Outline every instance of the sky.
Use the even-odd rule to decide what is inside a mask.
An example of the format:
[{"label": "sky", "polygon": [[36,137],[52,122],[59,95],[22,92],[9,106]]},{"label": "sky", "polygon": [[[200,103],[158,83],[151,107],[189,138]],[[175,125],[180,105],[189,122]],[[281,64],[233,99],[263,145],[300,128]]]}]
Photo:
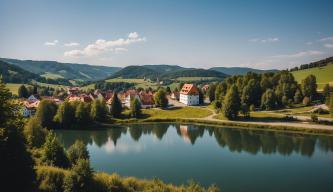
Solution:
[{"label": "sky", "polygon": [[325,58],[333,55],[333,0],[327,0],[190,0],[28,0],[0,0],[0,57],[21,59],[42,60],[53,60],[63,62],[69,62],[122,67],[130,65],[157,64],[167,64],[201,68],[220,67],[249,67],[263,69],[284,69]]}]

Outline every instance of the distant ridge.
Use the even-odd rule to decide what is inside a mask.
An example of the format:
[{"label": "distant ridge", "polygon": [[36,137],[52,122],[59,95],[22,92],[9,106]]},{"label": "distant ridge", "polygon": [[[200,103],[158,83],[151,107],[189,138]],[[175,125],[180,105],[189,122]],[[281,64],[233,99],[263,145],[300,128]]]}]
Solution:
[{"label": "distant ridge", "polygon": [[243,75],[249,72],[260,73],[272,72],[276,72],[279,71],[274,69],[270,70],[263,70],[251,68],[245,67],[212,67],[214,68],[210,68],[210,70],[218,71],[229,75]]}]

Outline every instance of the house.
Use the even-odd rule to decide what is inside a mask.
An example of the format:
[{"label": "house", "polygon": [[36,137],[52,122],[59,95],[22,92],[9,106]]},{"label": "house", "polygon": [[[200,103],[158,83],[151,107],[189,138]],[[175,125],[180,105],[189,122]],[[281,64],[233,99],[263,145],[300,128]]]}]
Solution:
[{"label": "house", "polygon": [[23,102],[23,111],[22,113],[23,117],[30,117],[34,115],[40,102],[40,100],[32,101],[27,100]]},{"label": "house", "polygon": [[91,97],[90,96],[86,94],[83,94],[77,95],[72,94],[67,97],[67,98],[69,102],[72,102],[79,101],[88,103],[92,101]]},{"label": "house", "polygon": [[138,95],[136,90],[132,89],[134,90],[128,90],[125,94],[125,99],[124,103],[125,107],[131,108],[131,101],[135,99],[141,100],[140,99],[139,95]]},{"label": "house", "polygon": [[191,106],[192,105],[198,105],[199,103],[199,91],[197,87],[195,85],[191,84],[184,84],[180,92],[180,99],[179,101],[184,104],[187,105]]},{"label": "house", "polygon": [[154,102],[153,93],[149,92],[148,93],[144,91],[141,91],[139,94],[139,98],[140,98],[139,100],[141,104],[141,107],[144,108],[150,108],[154,107]]},{"label": "house", "polygon": [[40,95],[34,94],[30,96],[27,98],[27,100],[29,103],[33,103],[37,101],[40,101],[41,100],[39,96]]},{"label": "house", "polygon": [[73,94],[78,94],[80,90],[80,87],[69,87],[67,90],[67,94],[70,94],[68,95]]}]

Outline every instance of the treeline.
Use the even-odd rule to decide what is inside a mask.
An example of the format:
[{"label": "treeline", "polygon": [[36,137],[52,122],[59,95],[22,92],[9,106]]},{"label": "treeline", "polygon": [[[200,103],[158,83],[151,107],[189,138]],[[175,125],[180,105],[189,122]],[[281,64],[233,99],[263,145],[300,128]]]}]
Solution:
[{"label": "treeline", "polygon": [[23,98],[27,98],[31,95],[33,95],[37,94],[41,96],[49,96],[56,95],[61,92],[64,92],[64,90],[55,89],[51,87],[39,86],[41,85],[35,84],[28,84],[27,86],[23,85],[21,85],[18,89],[18,94],[17,92],[18,97]]},{"label": "treeline", "polygon": [[270,73],[258,74],[250,72],[243,76],[234,76],[226,78],[225,80],[219,83],[211,84],[207,94],[210,100],[214,102],[214,105],[217,111],[223,113],[226,118],[231,119],[236,119],[240,111],[245,117],[249,117],[251,111],[258,109],[265,110],[272,110],[280,108],[290,107],[296,104],[304,103],[304,105],[308,105],[314,102],[324,102],[325,100],[329,100],[329,96],[331,89],[327,84],[321,97],[317,92],[317,87],[316,78],[314,75],[310,75],[304,79],[300,86],[295,80],[291,72],[285,71],[281,71],[276,73]]},{"label": "treeline", "polygon": [[307,69],[311,68],[320,67],[326,66],[330,63],[333,62],[333,57],[330,57],[316,62],[314,62],[307,64],[303,64],[298,67],[291,68],[289,71],[295,71]]},{"label": "treeline", "polygon": [[96,82],[94,87],[95,89],[99,89],[103,91],[112,90],[117,91],[126,90],[130,88],[133,88],[135,84],[134,83],[122,82],[111,82],[99,81],[97,82]]},{"label": "treeline", "polygon": [[[16,191],[59,192],[57,191],[72,192],[83,192],[94,191],[98,192],[125,191],[131,192],[138,191],[191,191],[195,192],[208,191],[219,191],[215,186],[206,189],[193,182],[188,185],[178,187],[166,184],[157,179],[152,181],[140,180],[133,178],[121,178],[116,175],[109,175],[102,173],[95,173],[90,165],[89,154],[85,144],[80,141],[76,142],[66,150],[59,142],[53,132],[45,128],[49,122],[44,120],[44,124],[36,119],[31,119],[25,127],[22,119],[18,114],[17,107],[11,102],[11,95],[0,78],[0,163],[1,188],[5,190]],[[44,107],[51,107],[51,105],[44,105]],[[46,120],[48,116],[43,118],[39,118]],[[50,108],[49,111],[56,111]],[[69,107],[65,104],[63,105]]]}]

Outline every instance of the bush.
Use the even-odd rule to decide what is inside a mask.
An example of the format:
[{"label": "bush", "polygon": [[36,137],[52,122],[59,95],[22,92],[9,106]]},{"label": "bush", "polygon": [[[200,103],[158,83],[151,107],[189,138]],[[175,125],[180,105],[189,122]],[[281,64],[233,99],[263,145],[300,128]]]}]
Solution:
[{"label": "bush", "polygon": [[70,172],[66,170],[54,167],[48,166],[37,166],[36,171],[36,177],[37,187],[39,191],[44,192],[55,192],[64,191],[63,186],[64,179]]}]

